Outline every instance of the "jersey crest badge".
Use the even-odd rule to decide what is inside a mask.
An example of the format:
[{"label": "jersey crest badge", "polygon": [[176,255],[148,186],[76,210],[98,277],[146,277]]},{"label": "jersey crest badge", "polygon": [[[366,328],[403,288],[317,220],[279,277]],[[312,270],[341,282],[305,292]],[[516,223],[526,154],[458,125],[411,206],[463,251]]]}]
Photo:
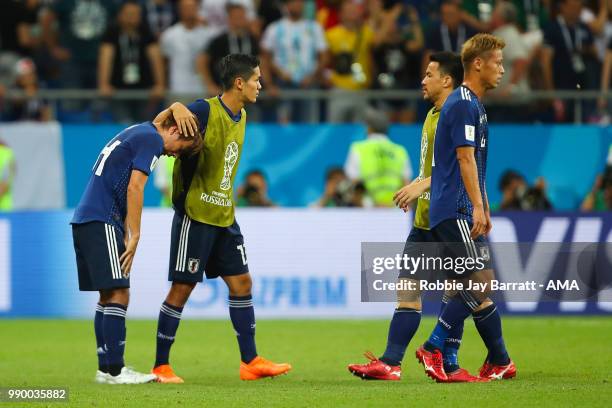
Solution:
[{"label": "jersey crest badge", "polygon": [[194,274],[198,272],[199,268],[200,260],[196,258],[189,258],[188,262],[188,266],[187,268],[190,273]]}]

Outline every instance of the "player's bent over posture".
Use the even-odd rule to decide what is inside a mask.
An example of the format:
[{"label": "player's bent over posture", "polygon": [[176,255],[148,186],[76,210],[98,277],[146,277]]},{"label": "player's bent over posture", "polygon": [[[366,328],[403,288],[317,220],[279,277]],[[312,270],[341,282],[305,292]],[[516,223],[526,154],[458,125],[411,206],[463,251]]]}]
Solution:
[{"label": "player's bent over posture", "polygon": [[[484,238],[491,228],[490,214],[485,185],[488,133],[488,126],[485,110],[480,100],[486,91],[497,87],[504,73],[502,51],[505,45],[503,40],[488,34],[478,34],[467,41],[463,46],[461,56],[464,69],[464,83],[449,96],[441,111],[435,142],[431,182],[430,219],[431,232],[435,241],[445,243],[446,255],[453,258],[482,258],[485,267],[480,270],[464,271],[449,271],[448,278],[463,282],[465,287],[472,287],[469,282],[488,283],[488,289],[494,274],[490,266],[489,251]],[[516,376],[516,367],[507,353],[503,337],[500,315],[495,305],[488,297],[489,291],[463,290],[451,299],[439,317],[438,322],[428,341],[416,351],[417,359],[423,364],[428,375],[438,381],[446,381],[448,376],[444,369],[442,353],[445,341],[453,330],[471,314],[480,335],[488,350],[487,356],[479,374],[482,379],[506,379]]]},{"label": "player's bent over posture", "polygon": [[133,384],[150,382],[156,379],[155,375],[139,373],[125,366],[123,357],[126,341],[125,318],[129,299],[130,271],[139,240],[144,187],[161,154],[174,155],[195,153],[201,146],[201,137],[189,138],[182,137],[172,117],[161,123],[146,122],[129,127],[118,134],[103,148],[93,168],[88,184],[71,220],[78,272],[79,286],[80,291],[99,291],[100,295],[95,314],[94,325],[98,357],[98,369],[95,379],[97,383],[120,384]]},{"label": "player's bent over posture", "polygon": [[251,289],[252,283],[248,268],[243,236],[235,219],[235,207],[233,187],[244,140],[246,121],[245,103],[255,103],[261,88],[259,62],[256,57],[240,54],[230,54],[222,60],[220,66],[224,91],[222,95],[205,100],[198,100],[186,107],[176,103],[170,108],[160,113],[158,121],[173,115],[177,118],[189,111],[194,114],[205,133],[203,150],[195,157],[177,157],[173,173],[173,204],[175,211],[171,233],[169,279],[172,283],[171,288],[161,307],[158,321],[156,358],[152,372],[164,383],[183,383],[182,379],[175,374],[169,363],[170,350],[175,338],[183,309],[195,285],[203,280],[204,273],[208,279],[222,277],[229,290],[229,315],[237,335],[241,358],[239,373],[242,380],[253,380],[287,373],[292,367],[288,364],[278,364],[268,361],[257,354],[255,342],[255,318]]},{"label": "player's bent over posture", "polygon": [[[422,83],[423,97],[434,104],[433,108],[429,111],[423,127],[421,143],[421,155],[419,175],[415,180],[397,192],[394,198],[397,205],[407,212],[410,201],[417,200],[414,224],[405,244],[404,255],[419,257],[424,250],[423,246],[434,241],[429,228],[429,193],[433,148],[437,124],[441,109],[449,95],[463,81],[463,71],[460,55],[448,52],[439,52],[432,55]],[[398,301],[389,329],[386,349],[382,357],[376,358],[372,353],[365,353],[371,361],[366,364],[352,364],[348,366],[350,372],[363,379],[394,380],[401,380],[401,363],[408,345],[419,327],[422,307],[420,289],[397,291]],[[463,332],[463,324],[458,324],[447,339],[442,350],[445,370],[448,374],[447,382],[469,382],[482,381],[479,377],[471,375],[464,369],[460,368],[457,355]],[[402,270],[398,279],[415,280],[422,276]],[[441,312],[445,306],[448,298],[446,294],[442,301]],[[417,281],[414,287],[419,286]]]}]

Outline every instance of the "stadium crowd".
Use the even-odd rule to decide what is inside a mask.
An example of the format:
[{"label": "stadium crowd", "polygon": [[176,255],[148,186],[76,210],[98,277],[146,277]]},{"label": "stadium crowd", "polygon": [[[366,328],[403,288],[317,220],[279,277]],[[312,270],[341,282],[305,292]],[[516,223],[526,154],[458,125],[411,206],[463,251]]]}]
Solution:
[{"label": "stadium crowd", "polygon": [[[489,118],[495,122],[572,122],[574,101],[531,99],[528,95],[535,90],[608,90],[612,65],[612,0],[175,0],[3,0],[0,15],[0,97],[2,120],[48,120],[54,117],[62,121],[95,120],[133,121],[149,118],[168,93],[214,95],[220,92],[217,62],[229,52],[251,53],[261,56],[265,90],[271,98],[253,111],[255,119],[268,122],[356,122],[368,102],[387,112],[393,122],[412,123],[423,117],[428,107],[417,99],[371,100],[352,97],[350,93],[368,89],[417,90],[431,51],[459,51],[464,41],[476,32],[491,32],[505,40],[506,73],[501,87],[489,98]],[[64,101],[54,105],[38,96],[38,89],[93,89],[103,96],[90,103]],[[330,93],[327,101],[283,99],[284,91],[325,88]],[[607,117],[608,105],[606,98],[584,103],[585,120],[595,122]],[[107,101],[118,90],[149,90],[149,100],[136,104],[123,100]],[[8,98],[7,90],[20,89],[19,97]],[[496,99],[505,105],[495,105]]]},{"label": "stadium crowd", "polygon": [[[433,51],[460,51],[464,41],[477,32],[491,32],[505,40],[504,63],[506,71],[501,84],[486,100],[490,122],[573,122],[574,101],[531,99],[528,94],[537,90],[609,90],[612,67],[612,0],[137,0],[4,0],[0,7],[0,121],[36,120],[133,122],[151,119],[167,99],[180,100],[183,95],[213,96],[222,92],[217,64],[227,53],[247,53],[260,56],[266,99],[249,109],[250,120],[281,123],[312,122],[366,122],[370,140],[389,144],[389,149],[396,149],[402,163],[391,163],[397,174],[394,190],[410,180],[410,159],[402,147],[389,142],[385,135],[388,122],[420,123],[429,106],[419,98],[369,100],[352,96],[366,89],[419,91],[423,72]],[[359,171],[369,159],[366,143],[352,145],[344,164],[330,169],[325,177],[322,197],[311,205],[320,207],[393,205],[389,189],[379,198],[370,192],[380,188]],[[529,184],[518,171],[509,169],[497,183],[503,198],[496,208],[520,210],[552,210],[543,177]],[[267,195],[266,175],[257,169],[250,172],[238,192],[240,206],[275,206]],[[612,173],[607,169],[594,182],[592,192],[584,199],[583,211],[612,209]],[[38,94],[40,89],[92,90],[99,97],[87,100],[46,100]],[[605,123],[611,104],[604,98],[581,103],[587,121]],[[285,99],[282,94],[292,90],[327,90],[329,99]],[[112,99],[118,90],[139,90],[148,92],[147,100]],[[169,174],[161,175],[156,182],[168,206]],[[0,193],[9,178],[10,156],[4,155],[0,164],[4,169]],[[160,167],[162,173],[171,170],[171,163]]]}]

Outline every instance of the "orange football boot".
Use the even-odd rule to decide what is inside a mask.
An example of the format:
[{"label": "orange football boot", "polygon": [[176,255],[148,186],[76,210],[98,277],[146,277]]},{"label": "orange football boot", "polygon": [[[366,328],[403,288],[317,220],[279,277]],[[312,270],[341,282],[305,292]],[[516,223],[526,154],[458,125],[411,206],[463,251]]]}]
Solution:
[{"label": "orange football boot", "polygon": [[257,355],[249,364],[241,362],[240,367],[240,380],[255,380],[267,377],[273,377],[284,374],[291,370],[291,365],[286,363],[275,363],[267,360]]},{"label": "orange football boot", "polygon": [[170,365],[161,365],[153,368],[151,372],[157,376],[157,382],[161,383],[178,384],[184,383],[184,380],[180,377],[176,375]]}]

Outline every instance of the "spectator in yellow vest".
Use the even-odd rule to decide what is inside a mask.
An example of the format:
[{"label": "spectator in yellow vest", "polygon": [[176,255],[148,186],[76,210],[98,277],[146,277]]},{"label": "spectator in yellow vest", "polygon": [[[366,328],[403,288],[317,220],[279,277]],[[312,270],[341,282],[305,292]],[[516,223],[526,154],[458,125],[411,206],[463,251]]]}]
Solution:
[{"label": "spectator in yellow vest", "polygon": [[393,207],[393,193],[407,183],[412,177],[411,163],[407,152],[404,147],[389,140],[386,134],[390,123],[384,113],[368,107],[364,115],[368,136],[366,140],[355,142],[351,145],[345,166],[345,174],[354,182],[363,181],[367,194],[375,206],[386,207]]},{"label": "spectator in yellow vest", "polygon": [[0,139],[0,211],[8,211],[12,210],[13,204],[12,196],[13,184],[16,168],[13,150]]}]

